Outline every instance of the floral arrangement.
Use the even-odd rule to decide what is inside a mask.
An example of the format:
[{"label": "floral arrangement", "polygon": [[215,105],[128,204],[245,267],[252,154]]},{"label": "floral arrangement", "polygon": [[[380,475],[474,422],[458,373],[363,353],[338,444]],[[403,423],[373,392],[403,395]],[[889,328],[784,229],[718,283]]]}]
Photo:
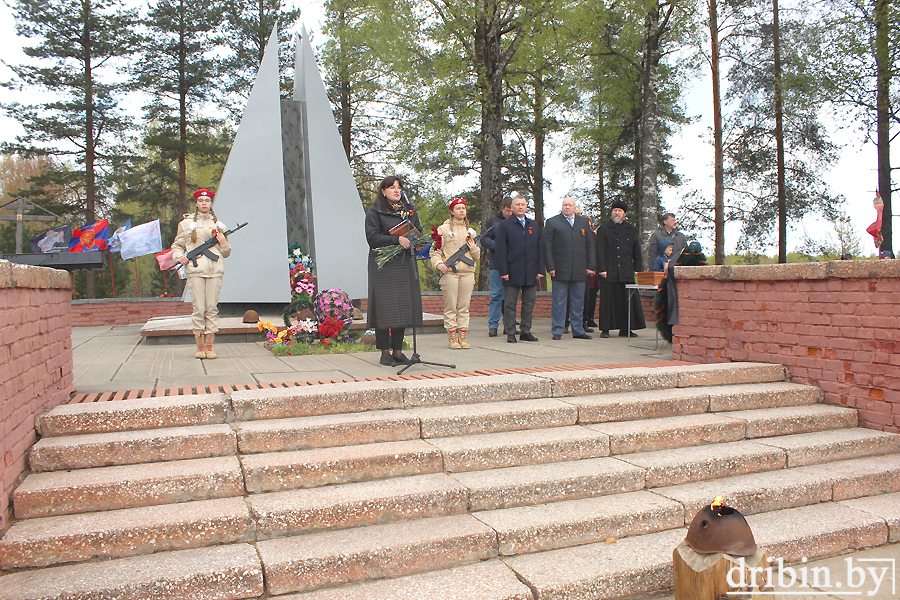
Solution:
[{"label": "floral arrangement", "polygon": [[311,300],[315,295],[316,286],[313,271],[313,261],[309,255],[303,253],[301,244],[294,244],[289,247],[289,258],[292,300],[296,301]]},{"label": "floral arrangement", "polygon": [[[353,317],[353,308],[349,296],[340,289],[323,290],[312,300],[305,291],[302,295],[306,298],[294,296],[294,301],[284,310],[285,327],[281,329],[269,321],[259,321],[258,330],[266,332],[266,340],[260,343],[277,355],[322,354],[320,353],[368,351],[372,348],[366,343],[360,343],[355,337],[351,337],[349,330]],[[306,308],[314,309],[315,318],[301,319],[297,313]],[[297,266],[304,267],[302,255],[297,255],[297,261],[292,260],[292,272]]]},{"label": "floral arrangement", "polygon": [[432,227],[431,229],[432,231],[431,238],[434,242],[434,248],[439,251],[442,247],[442,237],[439,233],[437,227]]},{"label": "floral arrangement", "polygon": [[327,317],[334,317],[348,324],[352,322],[353,314],[353,307],[350,298],[346,293],[339,289],[330,289],[320,292],[316,297],[314,303],[314,309],[317,319],[321,322]]},{"label": "floral arrangement", "polygon": [[343,320],[330,316],[319,323],[318,328],[318,332],[324,341],[328,338],[336,338],[340,335],[346,325]]},{"label": "floral arrangement", "polygon": [[[391,245],[375,248],[376,258],[376,265],[379,270],[392,259],[405,251],[401,245]],[[426,234],[420,236],[410,240],[413,247],[421,246],[427,243],[432,239],[430,235]]]}]

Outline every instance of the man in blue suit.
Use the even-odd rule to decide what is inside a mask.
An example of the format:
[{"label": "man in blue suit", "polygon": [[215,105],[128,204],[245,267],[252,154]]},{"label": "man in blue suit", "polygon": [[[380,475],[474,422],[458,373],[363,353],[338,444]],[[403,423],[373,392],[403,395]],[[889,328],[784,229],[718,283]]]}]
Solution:
[{"label": "man in blue suit", "polygon": [[531,333],[533,312],[536,295],[536,287],[544,272],[542,252],[541,235],[536,222],[526,216],[527,202],[522,196],[514,198],[512,205],[513,215],[497,226],[495,255],[497,267],[505,286],[504,305],[504,325],[508,343],[516,343],[515,330],[516,307],[520,291],[522,296],[522,305],[520,323],[520,341],[539,341]]}]

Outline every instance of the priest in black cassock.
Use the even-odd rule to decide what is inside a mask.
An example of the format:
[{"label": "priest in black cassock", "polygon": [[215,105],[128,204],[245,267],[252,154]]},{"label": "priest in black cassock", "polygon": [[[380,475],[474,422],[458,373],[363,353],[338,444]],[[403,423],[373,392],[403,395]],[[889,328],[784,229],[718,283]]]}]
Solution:
[{"label": "priest in black cassock", "polygon": [[[635,283],[635,273],[642,269],[642,255],[638,233],[634,225],[625,220],[627,205],[621,201],[615,201],[611,207],[611,218],[598,228],[596,240],[597,267],[600,285],[599,329],[601,338],[608,338],[610,329],[619,329],[619,336],[628,336],[628,292],[625,285]],[[635,293],[632,297],[631,320],[631,329],[645,329],[645,322],[639,294]],[[631,336],[636,337],[632,330]]]}]

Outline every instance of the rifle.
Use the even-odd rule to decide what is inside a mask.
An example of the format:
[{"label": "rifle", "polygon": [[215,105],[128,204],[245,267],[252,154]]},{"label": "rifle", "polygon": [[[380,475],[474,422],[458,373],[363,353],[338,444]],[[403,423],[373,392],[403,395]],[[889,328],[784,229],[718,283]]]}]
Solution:
[{"label": "rifle", "polygon": [[[476,261],[464,255],[469,251],[468,243],[464,245],[447,259],[444,262],[445,265],[452,269],[454,273],[458,272],[455,264],[458,260],[470,266],[474,266]],[[492,230],[492,225],[476,236],[473,240],[476,244],[482,239],[482,237]]]},{"label": "rifle", "polygon": [[[207,241],[186,253],[185,258],[192,262],[194,267],[198,267],[197,259],[202,255],[215,262],[219,260],[219,256],[209,250],[218,243],[217,237],[210,237]],[[223,233],[223,235],[227,236],[246,226],[249,223],[245,222],[236,226],[236,227]],[[179,262],[177,262],[168,268],[168,270],[175,270],[183,265]]]}]

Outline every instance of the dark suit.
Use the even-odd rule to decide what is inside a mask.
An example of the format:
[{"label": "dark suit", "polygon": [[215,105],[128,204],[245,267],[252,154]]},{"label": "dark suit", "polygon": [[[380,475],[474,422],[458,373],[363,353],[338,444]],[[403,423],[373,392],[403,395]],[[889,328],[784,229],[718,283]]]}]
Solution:
[{"label": "dark suit", "polygon": [[[617,224],[610,220],[598,227],[596,242],[597,266],[598,273],[606,272],[608,276],[599,278],[600,284],[600,295],[599,328],[604,331],[617,328],[623,333],[627,328],[628,294],[625,285],[634,283],[634,272],[642,270],[642,256],[639,237],[636,228],[627,221]],[[641,329],[646,328],[639,295],[635,293],[632,297],[631,320],[631,329]]]},{"label": "dark suit", "polygon": [[501,277],[509,275],[509,280],[504,280],[505,291],[504,306],[504,324],[507,335],[512,334],[515,330],[516,305],[518,301],[518,294],[522,292],[522,307],[520,325],[522,335],[531,333],[533,311],[536,294],[537,275],[544,273],[540,231],[535,221],[526,217],[524,227],[514,215],[497,225],[495,240],[496,244],[495,253],[496,265]]},{"label": "dark suit", "polygon": [[593,235],[588,219],[580,215],[573,215],[572,226],[562,213],[547,220],[543,233],[543,247],[545,264],[548,271],[554,271],[552,291],[552,335],[562,335],[568,309],[571,317],[573,335],[581,335],[585,333],[583,316],[587,270],[594,270],[596,261]]}]

